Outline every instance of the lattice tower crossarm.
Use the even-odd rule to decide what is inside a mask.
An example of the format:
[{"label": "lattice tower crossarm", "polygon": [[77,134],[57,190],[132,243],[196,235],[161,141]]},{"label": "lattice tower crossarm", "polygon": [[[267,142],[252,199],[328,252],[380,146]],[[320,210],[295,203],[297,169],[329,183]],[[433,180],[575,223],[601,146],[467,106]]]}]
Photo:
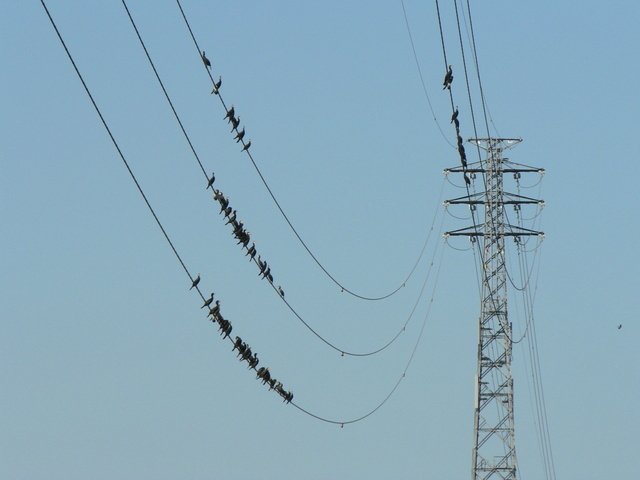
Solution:
[{"label": "lattice tower crossarm", "polygon": [[[445,233],[445,236],[469,236],[474,243],[482,238],[481,259],[482,288],[481,293],[481,311],[478,324],[477,368],[474,413],[474,443],[472,453],[472,480],[485,480],[492,479],[517,480],[518,474],[514,428],[514,392],[511,368],[512,352],[512,329],[507,310],[507,275],[505,259],[505,237],[539,235],[543,233],[507,224],[505,220],[504,206],[543,202],[538,200],[506,193],[503,186],[505,173],[538,172],[543,170],[524,166],[515,166],[503,157],[503,152],[522,141],[518,139],[485,138],[468,140],[486,152],[487,157],[479,166],[447,169],[444,173],[461,172],[465,175],[479,173],[483,176],[485,191],[478,194],[469,194],[465,197],[449,200],[445,204],[468,204],[472,211],[474,222],[473,226]],[[479,226],[475,221],[475,206],[479,204],[484,206],[484,224]]]}]

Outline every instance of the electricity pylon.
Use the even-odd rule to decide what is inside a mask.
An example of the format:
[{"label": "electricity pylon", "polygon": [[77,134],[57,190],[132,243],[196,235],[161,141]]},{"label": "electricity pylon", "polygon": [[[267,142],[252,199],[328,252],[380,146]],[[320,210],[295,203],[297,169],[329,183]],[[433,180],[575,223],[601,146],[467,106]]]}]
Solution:
[{"label": "electricity pylon", "polygon": [[[468,192],[466,196],[446,201],[444,205],[465,204],[470,208],[475,224],[462,229],[446,232],[445,236],[469,236],[475,249],[481,236],[482,246],[480,255],[482,283],[481,311],[478,326],[478,341],[474,420],[474,444],[472,452],[472,480],[486,480],[493,478],[508,480],[517,480],[518,476],[514,429],[514,394],[511,368],[512,352],[512,328],[507,311],[507,274],[505,258],[505,237],[513,237],[517,243],[523,236],[541,236],[543,233],[507,223],[504,206],[511,205],[518,210],[522,204],[544,204],[541,200],[505,192],[503,186],[505,174],[512,174],[517,180],[523,172],[543,173],[543,169],[513,163],[503,156],[504,151],[520,143],[522,139],[494,138],[469,139],[487,154],[485,160],[466,166],[446,169],[445,173],[464,173],[465,181],[473,179],[480,173],[485,191],[477,193]],[[484,206],[484,225],[478,225],[475,219],[478,204]]]}]

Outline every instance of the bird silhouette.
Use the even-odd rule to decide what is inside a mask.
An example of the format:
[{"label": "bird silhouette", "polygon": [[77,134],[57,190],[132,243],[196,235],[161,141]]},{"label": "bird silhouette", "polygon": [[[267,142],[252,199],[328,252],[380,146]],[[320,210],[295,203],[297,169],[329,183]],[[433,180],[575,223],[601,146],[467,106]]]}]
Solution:
[{"label": "bird silhouette", "polygon": [[211,64],[210,60],[206,57],[205,52],[206,51],[202,51],[202,59],[206,67],[210,69],[212,65]]},{"label": "bird silhouette", "polygon": [[219,77],[218,82],[215,82],[211,93],[217,95],[222,84],[222,81],[221,77]]},{"label": "bird silhouette", "polygon": [[245,130],[244,127],[241,131],[237,132],[236,137],[235,135],[236,143],[240,142],[243,138],[245,134]]},{"label": "bird silhouette", "polygon": [[251,140],[250,140],[245,144],[244,145],[244,146],[242,150],[243,151],[248,151],[251,145]]},{"label": "bird silhouette", "polygon": [[215,175],[213,172],[212,174],[208,181],[207,188],[207,189],[211,188],[215,180]]},{"label": "bird silhouette", "polygon": [[457,105],[456,108],[452,115],[450,124],[457,120],[459,113],[459,111]]},{"label": "bird silhouette", "polygon": [[619,330],[622,328],[622,324],[619,324],[617,327],[618,331]]},{"label": "bird silhouette", "polygon": [[201,308],[204,308],[209,306],[213,301],[214,297],[214,293],[212,291],[210,298],[206,300]]},{"label": "bird silhouette", "polygon": [[199,284],[201,279],[200,274],[198,274],[196,278],[192,280],[192,285],[190,288],[190,290],[194,288]]},{"label": "bird silhouette", "polygon": [[227,109],[227,113],[224,119],[228,119],[228,122],[231,122],[231,120],[235,115],[235,109],[233,105],[232,105],[228,111]]},{"label": "bird silhouette", "polygon": [[449,64],[448,69],[443,81],[443,89],[447,89],[448,88],[450,89],[453,79],[452,66],[450,65]]}]

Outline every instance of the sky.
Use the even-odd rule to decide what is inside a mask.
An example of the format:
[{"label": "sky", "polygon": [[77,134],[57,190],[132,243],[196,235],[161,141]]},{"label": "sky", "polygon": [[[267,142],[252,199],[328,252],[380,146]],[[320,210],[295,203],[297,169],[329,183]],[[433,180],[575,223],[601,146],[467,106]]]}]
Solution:
[{"label": "sky", "polygon": [[[463,195],[459,178],[443,179],[442,170],[458,163],[447,95],[441,88],[444,65],[434,2],[404,1],[432,111],[422,90],[400,2],[182,2],[196,36],[223,82],[222,97],[236,108],[257,164],[295,227],[325,268],[348,289],[377,297],[403,284],[430,232],[424,255],[403,289],[384,301],[363,301],[342,292],[309,257],[278,212],[250,162],[235,142],[175,3],[131,1],[128,5],[176,108],[207,171],[215,171],[217,187],[229,197],[290,303],[317,332],[343,350],[370,351],[388,342],[405,324],[426,277],[426,291],[402,335],[387,350],[369,357],[342,356],[317,338],[289,310],[235,243],[164,98],[120,2],[52,1],[46,3],[121,149],[189,270],[200,275],[203,294],[214,291],[234,329],[293,394],[295,403],[319,416],[344,422],[369,412],[385,398],[402,374],[424,324],[424,331],[402,383],[382,408],[363,421],[343,426],[321,422],[289,405],[259,383],[207,319],[201,301],[144,204],[74,72],[39,2],[2,1],[1,31],[0,258],[0,477],[15,479],[251,479],[470,478],[479,296],[473,253],[462,239],[443,243],[442,232],[469,225],[443,212],[442,201]],[[638,162],[632,145],[640,104],[637,92],[640,5],[636,2],[524,2],[500,1],[471,5],[484,93],[494,129],[501,135],[525,140],[508,154],[513,161],[547,169],[540,185],[523,194],[546,200],[536,226],[545,231],[530,289],[535,292],[535,326],[557,479],[633,478],[637,473],[640,379],[638,269]],[[525,342],[514,346],[516,444],[521,479],[544,478],[534,421]],[[473,137],[452,1],[441,1],[443,27],[464,139]],[[516,332],[524,327],[516,295],[510,309]]]}]

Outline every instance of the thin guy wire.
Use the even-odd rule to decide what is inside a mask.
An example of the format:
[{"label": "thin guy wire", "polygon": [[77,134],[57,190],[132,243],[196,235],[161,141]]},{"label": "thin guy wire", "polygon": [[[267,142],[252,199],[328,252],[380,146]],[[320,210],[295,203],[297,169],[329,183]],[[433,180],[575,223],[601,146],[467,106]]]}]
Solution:
[{"label": "thin guy wire", "polygon": [[446,249],[444,246],[441,250],[440,258],[438,267],[436,271],[436,275],[432,292],[427,311],[423,320],[420,332],[414,345],[412,351],[401,375],[391,390],[383,400],[374,408],[362,416],[347,420],[340,420],[332,419],[315,414],[301,407],[294,402],[290,403],[304,413],[320,421],[343,426],[361,421],[372,415],[384,405],[385,405],[398,388],[404,379],[415,357],[416,352],[423,336],[427,321],[430,315],[441,269],[444,253]]},{"label": "thin guy wire", "polygon": [[[485,124],[488,138],[491,138],[489,127],[489,123],[487,117],[487,111],[483,88],[481,78],[478,59],[477,54],[477,50],[473,25],[472,14],[471,16],[470,5],[469,0],[466,0],[468,14],[471,31],[472,44],[473,46],[472,50],[474,58],[480,94],[484,117]],[[457,5],[456,8],[457,11]]]},{"label": "thin guy wire", "polygon": [[[363,357],[372,356],[385,350],[395,342],[405,330],[411,320],[419,302],[423,295],[425,286],[430,276],[433,263],[433,257],[416,301],[407,319],[403,325],[393,337],[382,346],[370,351],[364,352],[355,352],[340,348],[336,345],[328,340],[311,327],[297,311],[284,297],[278,295],[290,310],[305,326],[309,330],[318,338],[329,347],[346,356]],[[423,253],[433,232],[433,227],[435,223],[436,215],[434,216],[428,236],[423,246]],[[271,283],[271,287],[277,292],[277,287]],[[440,229],[444,221],[444,212],[443,214]],[[437,250],[438,249],[434,249],[434,257]],[[440,210],[438,208],[436,212]]]},{"label": "thin guy wire", "polygon": [[442,137],[449,146],[455,149],[455,146],[449,141],[436,117],[432,103],[426,87],[426,83],[424,79],[418,58],[413,37],[410,26],[404,2],[404,0],[401,0],[401,4],[403,12],[406,28],[409,38],[415,62],[417,69],[424,94],[434,121]]}]

